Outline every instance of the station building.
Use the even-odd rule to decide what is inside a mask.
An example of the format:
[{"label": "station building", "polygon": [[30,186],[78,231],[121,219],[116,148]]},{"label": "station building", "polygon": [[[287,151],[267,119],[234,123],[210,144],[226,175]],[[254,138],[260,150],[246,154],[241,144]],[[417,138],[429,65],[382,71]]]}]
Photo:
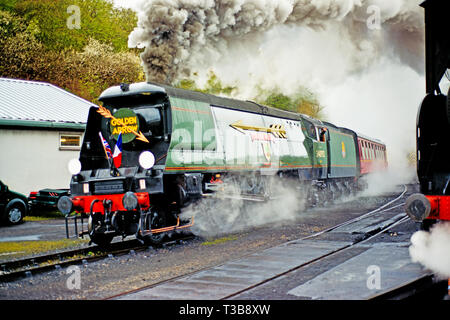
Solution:
[{"label": "station building", "polygon": [[69,187],[71,175],[68,169],[67,165],[70,160],[79,156],[89,110],[94,104],[49,83],[2,78],[0,78],[0,180],[13,190],[27,195],[32,191],[37,191],[44,188],[64,189]]}]

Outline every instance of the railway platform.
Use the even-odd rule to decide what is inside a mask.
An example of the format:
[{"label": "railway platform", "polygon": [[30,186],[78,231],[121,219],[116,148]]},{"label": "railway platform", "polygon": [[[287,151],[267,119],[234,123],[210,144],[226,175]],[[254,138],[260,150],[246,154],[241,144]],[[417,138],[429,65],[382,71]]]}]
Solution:
[{"label": "railway platform", "polygon": [[176,299],[189,300],[218,300],[222,299],[253,300],[273,299],[278,300],[314,299],[333,300],[368,300],[380,297],[400,288],[419,282],[424,282],[431,286],[435,280],[433,274],[418,263],[412,262],[409,255],[410,237],[416,230],[417,226],[407,218],[398,204],[384,210],[357,218],[350,222],[302,239],[297,239],[226,263],[218,266],[115,297],[122,300],[153,300],[157,299],[168,300]]}]

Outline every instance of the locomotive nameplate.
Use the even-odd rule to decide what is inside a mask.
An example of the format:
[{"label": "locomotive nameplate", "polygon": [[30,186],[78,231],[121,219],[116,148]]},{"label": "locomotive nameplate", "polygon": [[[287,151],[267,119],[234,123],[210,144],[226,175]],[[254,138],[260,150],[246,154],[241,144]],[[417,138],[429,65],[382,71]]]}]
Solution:
[{"label": "locomotive nameplate", "polygon": [[124,185],[124,181],[122,180],[112,180],[108,181],[99,181],[94,183],[94,194],[118,194],[123,193],[125,192]]},{"label": "locomotive nameplate", "polygon": [[130,142],[136,138],[135,132],[139,132],[139,120],[136,114],[131,109],[127,108],[123,108],[118,110],[118,111],[114,113],[114,117],[110,121],[110,129],[113,136],[117,140],[119,133],[122,133],[122,142],[126,143]]}]

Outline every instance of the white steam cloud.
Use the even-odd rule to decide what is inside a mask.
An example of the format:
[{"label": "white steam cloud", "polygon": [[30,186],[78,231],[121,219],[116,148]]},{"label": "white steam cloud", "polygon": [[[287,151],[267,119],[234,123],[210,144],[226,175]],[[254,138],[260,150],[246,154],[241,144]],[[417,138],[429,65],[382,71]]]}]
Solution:
[{"label": "white steam cloud", "polygon": [[248,230],[250,228],[270,224],[279,224],[299,219],[301,212],[305,209],[306,197],[299,188],[298,183],[293,183],[273,177],[269,184],[272,191],[271,197],[273,200],[257,202],[247,200],[250,196],[242,195],[242,190],[238,183],[228,180],[223,189],[218,190],[211,199],[204,199],[183,211],[182,218],[185,219],[194,216],[195,222],[191,229],[194,234],[204,237],[211,237]]},{"label": "white steam cloud", "polygon": [[442,278],[450,278],[450,223],[446,222],[435,225],[430,232],[422,231],[416,231],[411,238],[412,245],[410,246],[409,251],[413,262],[419,262]]},{"label": "white steam cloud", "polygon": [[[339,49],[347,54],[343,61],[349,71],[359,72],[381,55],[389,55],[418,70],[422,70],[423,22],[421,10],[418,6],[419,1],[413,0],[275,0],[150,0],[142,1],[138,13],[138,25],[129,37],[129,47],[146,47],[142,56],[143,64],[149,80],[169,83],[182,74],[189,74],[192,69],[196,70],[216,64],[223,57],[230,57],[230,51],[243,47],[250,54],[249,49],[256,48],[262,44],[265,34],[277,27],[287,27],[296,33],[303,27],[318,33],[328,32],[333,38],[331,46],[323,47],[317,52],[332,57],[335,52],[326,49]],[[278,47],[280,51],[292,49],[293,46]],[[301,54],[296,59],[303,59]],[[340,45],[336,47],[336,40]]]},{"label": "white steam cloud", "polygon": [[258,93],[257,88],[270,89],[277,88],[286,95],[294,93],[301,86],[309,88],[318,95],[328,121],[381,140],[387,144],[391,177],[410,178],[415,175],[415,167],[408,167],[406,154],[415,150],[415,122],[417,109],[424,95],[424,18],[420,0],[220,0],[142,0],[137,7],[138,25],[129,37],[129,47],[146,48],[141,57],[148,80],[166,83],[171,83],[180,78],[190,75],[200,87],[206,82],[210,70],[214,71],[223,84],[238,87],[234,97],[246,100],[254,100]]}]

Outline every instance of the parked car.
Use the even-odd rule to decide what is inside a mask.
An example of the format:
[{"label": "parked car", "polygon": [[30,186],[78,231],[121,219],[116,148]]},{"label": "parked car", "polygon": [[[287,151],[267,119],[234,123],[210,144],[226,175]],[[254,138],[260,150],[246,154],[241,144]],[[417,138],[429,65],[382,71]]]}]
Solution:
[{"label": "parked car", "polygon": [[23,222],[23,218],[28,214],[29,210],[28,200],[26,196],[20,193],[10,190],[8,186],[1,181],[0,182],[0,220],[12,225],[15,225]]},{"label": "parked car", "polygon": [[33,191],[29,193],[28,201],[31,211],[35,213],[40,210],[56,210],[58,201],[61,196],[69,196],[69,189],[50,189],[46,188],[48,189],[44,189],[37,191]]}]

